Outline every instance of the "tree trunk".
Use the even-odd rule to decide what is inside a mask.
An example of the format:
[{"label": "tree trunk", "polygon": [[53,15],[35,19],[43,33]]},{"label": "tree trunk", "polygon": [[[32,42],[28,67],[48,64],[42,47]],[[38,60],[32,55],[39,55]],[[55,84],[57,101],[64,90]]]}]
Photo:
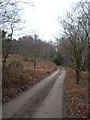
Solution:
[{"label": "tree trunk", "polygon": [[80,81],[80,71],[76,70],[76,79],[78,85]]},{"label": "tree trunk", "polygon": [[36,65],[36,61],[34,61],[34,71],[35,73]]}]

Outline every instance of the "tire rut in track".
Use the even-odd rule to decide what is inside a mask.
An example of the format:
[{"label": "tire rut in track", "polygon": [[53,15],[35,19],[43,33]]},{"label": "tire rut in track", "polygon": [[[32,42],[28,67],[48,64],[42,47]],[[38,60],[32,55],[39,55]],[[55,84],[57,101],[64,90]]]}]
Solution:
[{"label": "tire rut in track", "polygon": [[37,92],[31,97],[33,98],[30,98],[27,102],[23,107],[23,108],[20,109],[17,113],[12,116],[12,118],[31,118],[33,114],[33,112],[34,114],[37,108],[38,110],[38,108],[43,101],[46,97],[55,83],[60,74],[61,74],[60,71],[59,71],[52,80]]}]

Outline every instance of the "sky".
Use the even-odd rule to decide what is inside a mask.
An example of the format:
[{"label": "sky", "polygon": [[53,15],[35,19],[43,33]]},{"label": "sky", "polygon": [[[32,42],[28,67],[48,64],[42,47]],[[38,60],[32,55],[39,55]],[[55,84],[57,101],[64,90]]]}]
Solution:
[{"label": "sky", "polygon": [[[58,20],[57,20],[59,16],[64,16],[65,12],[70,10],[70,9],[73,5],[73,4],[77,2],[78,0],[31,0],[31,2],[33,1],[34,3],[34,8],[32,5],[26,4],[22,4],[22,9],[23,7],[22,13],[22,17],[25,22],[23,24],[23,32],[20,32],[24,35],[30,35],[30,34],[32,35],[37,34],[39,38],[46,41],[51,41],[49,40],[55,41],[55,38],[58,37],[59,37],[60,33],[62,33],[61,25],[59,24]],[[20,34],[16,37],[20,37],[18,36],[22,34]],[[28,3],[28,0],[27,1]],[[30,0],[29,1],[30,3]]]}]

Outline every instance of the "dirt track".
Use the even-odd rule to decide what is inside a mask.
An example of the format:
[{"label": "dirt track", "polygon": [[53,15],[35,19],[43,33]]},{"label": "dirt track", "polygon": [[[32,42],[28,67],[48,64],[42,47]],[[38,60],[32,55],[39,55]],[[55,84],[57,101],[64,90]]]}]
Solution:
[{"label": "dirt track", "polygon": [[63,108],[63,83],[65,75],[65,70],[62,68],[60,71],[59,69],[52,74],[46,78],[42,80],[38,83],[32,88],[22,94],[14,99],[4,104],[3,107],[2,117],[5,118],[62,118]]}]

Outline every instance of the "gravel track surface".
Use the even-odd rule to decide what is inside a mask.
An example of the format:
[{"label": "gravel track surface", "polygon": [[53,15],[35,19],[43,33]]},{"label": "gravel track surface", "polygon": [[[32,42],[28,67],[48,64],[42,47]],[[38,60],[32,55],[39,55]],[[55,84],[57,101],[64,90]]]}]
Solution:
[{"label": "gravel track surface", "polygon": [[65,72],[64,68],[61,68],[56,71],[49,76],[43,79],[31,88],[23,93],[19,96],[12,100],[4,104],[3,105],[2,110],[3,108],[2,117],[5,118],[63,118],[63,84],[66,71]]}]

